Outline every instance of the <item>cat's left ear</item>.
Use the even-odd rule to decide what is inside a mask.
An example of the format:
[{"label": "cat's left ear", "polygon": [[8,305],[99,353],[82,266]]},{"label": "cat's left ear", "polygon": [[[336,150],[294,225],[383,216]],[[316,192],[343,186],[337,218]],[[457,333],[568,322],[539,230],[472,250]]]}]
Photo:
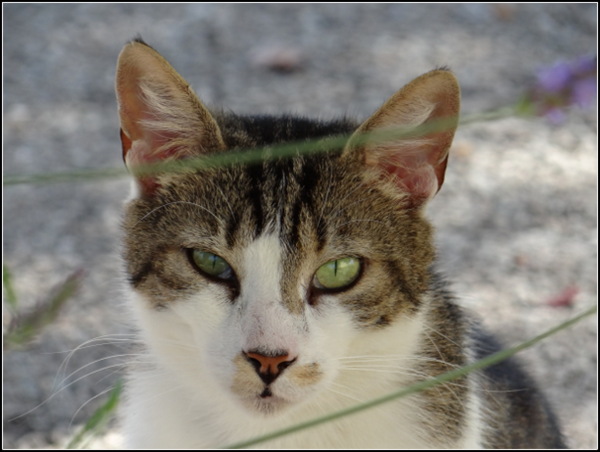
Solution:
[{"label": "cat's left ear", "polygon": [[199,156],[223,150],[225,146],[218,125],[208,110],[197,97],[189,85],[165,59],[154,49],[139,39],[126,44],[119,56],[116,74],[116,90],[121,128],[121,137],[123,157],[127,166],[135,175],[142,195],[151,196],[158,186],[157,172],[143,174],[144,169],[153,164]]},{"label": "cat's left ear", "polygon": [[456,79],[452,73],[446,70],[434,70],[415,79],[395,94],[378,110],[360,126],[350,139],[344,152],[344,157],[360,158],[362,164],[374,168],[379,171],[382,177],[390,178],[409,198],[411,206],[420,206],[435,195],[442,185],[449,151],[458,122],[460,103],[460,90]]}]

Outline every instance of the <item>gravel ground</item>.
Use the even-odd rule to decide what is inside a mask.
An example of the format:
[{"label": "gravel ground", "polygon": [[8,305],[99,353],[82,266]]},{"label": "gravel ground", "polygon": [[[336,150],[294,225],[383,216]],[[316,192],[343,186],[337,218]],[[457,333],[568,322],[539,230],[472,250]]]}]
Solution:
[{"label": "gravel ground", "polygon": [[[113,84],[115,60],[123,44],[138,33],[164,54],[195,88],[205,102],[245,113],[292,112],[328,118],[341,113],[364,118],[407,81],[436,66],[449,65],[462,84],[464,113],[477,113],[513,103],[532,81],[536,70],[556,61],[596,53],[597,4],[508,5],[298,4],[3,4],[4,121],[3,175],[60,172],[122,167]],[[463,126],[457,135],[444,188],[428,209],[437,229],[441,264],[461,298],[510,344],[527,339],[597,303],[597,112],[574,110],[560,126],[541,119],[511,118]],[[85,270],[84,286],[55,323],[26,350],[5,352],[3,374],[4,448],[62,447],[78,425],[83,423],[121,373],[127,340],[114,334],[128,332],[120,310],[118,245],[120,209],[129,185],[126,178],[6,186],[3,193],[4,263],[10,267],[21,306],[27,309],[75,270]],[[597,448],[597,320],[590,318],[523,353],[523,358],[542,385],[560,417],[572,448]],[[98,445],[119,445],[118,425],[113,425]],[[92,338],[114,335],[81,347],[63,367],[69,352]],[[560,297],[568,306],[554,307]]]}]

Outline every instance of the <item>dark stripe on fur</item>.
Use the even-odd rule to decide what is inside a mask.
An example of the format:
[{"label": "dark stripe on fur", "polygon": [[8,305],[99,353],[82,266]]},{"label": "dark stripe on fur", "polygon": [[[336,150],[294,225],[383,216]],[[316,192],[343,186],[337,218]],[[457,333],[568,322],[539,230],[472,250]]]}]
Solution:
[{"label": "dark stripe on fur", "polygon": [[146,279],[151,272],[153,272],[153,267],[151,262],[146,262],[140,270],[129,276],[128,281],[134,288],[138,288]]},{"label": "dark stripe on fur", "polygon": [[262,164],[256,164],[248,167],[247,172],[250,178],[250,189],[248,194],[249,204],[252,205],[253,216],[255,221],[255,227],[254,234],[256,238],[262,233],[264,226],[264,222],[262,200],[263,170]]}]

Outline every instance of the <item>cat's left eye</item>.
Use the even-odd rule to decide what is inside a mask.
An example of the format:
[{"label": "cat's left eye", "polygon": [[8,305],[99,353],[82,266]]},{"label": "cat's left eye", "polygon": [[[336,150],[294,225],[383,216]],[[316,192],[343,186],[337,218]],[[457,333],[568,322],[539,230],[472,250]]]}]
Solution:
[{"label": "cat's left eye", "polygon": [[338,259],[332,260],[326,263],[317,269],[313,279],[313,285],[319,289],[332,290],[342,290],[352,285],[357,280],[360,275],[361,269],[361,260],[355,257],[345,257]]},{"label": "cat's left eye", "polygon": [[211,277],[224,280],[230,280],[233,276],[233,271],[230,265],[221,257],[215,254],[209,252],[196,249],[190,249],[190,259],[194,266],[203,273]]}]

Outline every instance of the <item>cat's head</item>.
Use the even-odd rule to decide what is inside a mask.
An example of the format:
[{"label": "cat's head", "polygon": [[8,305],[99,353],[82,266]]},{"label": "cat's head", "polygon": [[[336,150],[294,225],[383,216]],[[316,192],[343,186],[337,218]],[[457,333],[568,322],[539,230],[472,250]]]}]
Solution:
[{"label": "cat's head", "polygon": [[[254,412],[267,414],[311,400],[311,395],[336,391],[335,384],[351,384],[353,377],[343,362],[356,355],[409,354],[417,338],[419,310],[427,298],[429,271],[434,255],[430,227],[422,216],[422,207],[442,186],[449,148],[456,128],[459,105],[459,89],[453,74],[443,69],[424,74],[400,90],[360,126],[344,121],[325,123],[290,117],[246,117],[210,112],[166,60],[143,42],[128,43],[120,55],[117,71],[117,87],[124,160],[136,179],[135,195],[126,207],[124,256],[142,336],[161,365],[180,375],[183,383],[202,393],[215,393]],[[286,156],[277,155],[282,142]],[[176,168],[150,164],[174,163]]]}]

